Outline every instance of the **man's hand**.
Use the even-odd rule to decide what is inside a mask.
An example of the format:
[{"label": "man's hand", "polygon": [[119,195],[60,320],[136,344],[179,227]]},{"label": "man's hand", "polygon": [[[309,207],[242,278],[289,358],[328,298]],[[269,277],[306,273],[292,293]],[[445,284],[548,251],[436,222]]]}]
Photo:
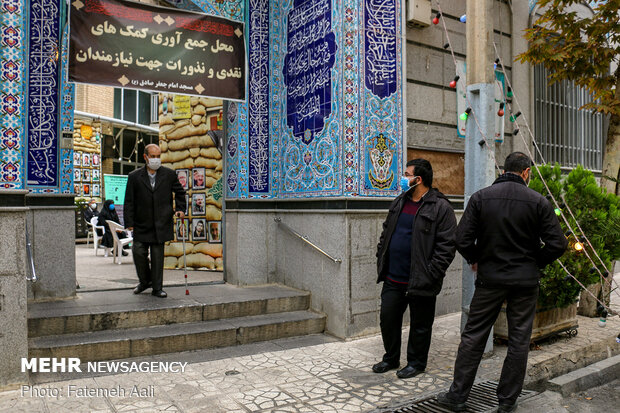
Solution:
[{"label": "man's hand", "polygon": [[128,227],[127,230],[132,231],[133,231],[133,227]]},{"label": "man's hand", "polygon": [[184,212],[182,211],[178,211],[175,213],[175,217],[180,218],[184,218],[185,216]]}]

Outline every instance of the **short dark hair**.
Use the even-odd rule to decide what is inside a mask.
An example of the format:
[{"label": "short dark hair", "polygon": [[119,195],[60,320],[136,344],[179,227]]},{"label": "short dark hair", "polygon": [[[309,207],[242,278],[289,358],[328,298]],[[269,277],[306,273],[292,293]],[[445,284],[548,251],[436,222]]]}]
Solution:
[{"label": "short dark hair", "polygon": [[152,144],[147,144],[144,148],[144,156],[145,154],[148,158],[150,156],[149,152],[149,148],[154,147],[158,147],[158,145],[154,143],[150,143]]},{"label": "short dark hair", "polygon": [[421,158],[417,158],[407,162],[406,167],[414,166],[414,174],[421,177],[422,181],[425,186],[430,188],[432,186],[433,178],[433,172],[432,167],[429,161]]},{"label": "short dark hair", "polygon": [[532,160],[525,154],[521,152],[514,152],[509,154],[505,161],[504,166],[504,172],[511,172],[519,174],[528,168],[534,165],[533,164]]}]

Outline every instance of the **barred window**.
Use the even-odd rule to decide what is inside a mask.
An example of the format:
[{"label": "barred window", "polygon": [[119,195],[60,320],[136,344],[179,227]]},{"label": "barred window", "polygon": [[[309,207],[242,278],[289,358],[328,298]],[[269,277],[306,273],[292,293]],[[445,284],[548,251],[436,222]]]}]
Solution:
[{"label": "barred window", "polygon": [[[563,167],[573,168],[580,164],[589,169],[598,171],[602,169],[602,153],[605,140],[603,122],[603,115],[589,110],[579,110],[580,107],[592,101],[592,96],[584,89],[577,86],[571,81],[563,81],[549,85],[547,71],[543,65],[536,65],[534,69],[534,87],[535,115],[534,132],[536,140],[545,161],[549,163],[557,162]],[[536,162],[542,162],[540,155],[536,152]]]}]

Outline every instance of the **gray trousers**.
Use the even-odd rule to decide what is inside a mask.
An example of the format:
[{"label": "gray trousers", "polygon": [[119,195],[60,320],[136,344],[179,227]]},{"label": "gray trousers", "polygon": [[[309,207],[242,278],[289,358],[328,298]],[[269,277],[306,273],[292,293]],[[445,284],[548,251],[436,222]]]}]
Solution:
[{"label": "gray trousers", "polygon": [[497,390],[497,394],[500,404],[514,404],[521,392],[526,371],[530,340],[538,295],[538,286],[532,287],[524,287],[490,288],[477,284],[471,304],[469,316],[462,334],[454,369],[454,379],[449,391],[449,397],[456,401],[465,402],[473,385],[478,367],[491,329],[499,313],[503,302],[507,302],[506,314],[508,325],[508,350],[504,362]]},{"label": "gray trousers", "polygon": [[[164,243],[145,243],[134,240],[132,248],[133,258],[140,284],[147,286],[152,285],[152,290],[157,291],[162,290],[163,278],[164,252]],[[150,264],[149,261],[149,248],[150,250]]]}]

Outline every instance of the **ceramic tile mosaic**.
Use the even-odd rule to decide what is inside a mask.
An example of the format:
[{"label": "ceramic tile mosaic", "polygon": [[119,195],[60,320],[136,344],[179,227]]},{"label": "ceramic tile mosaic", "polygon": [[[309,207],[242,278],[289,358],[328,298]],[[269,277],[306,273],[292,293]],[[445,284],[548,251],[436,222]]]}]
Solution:
[{"label": "ceramic tile mosaic", "polygon": [[23,59],[24,51],[24,3],[19,0],[1,0],[0,4],[2,12],[0,31],[0,47],[2,52],[0,63],[1,76],[0,109],[0,189],[22,189],[24,185],[23,172],[23,150],[24,113],[22,109],[24,92],[24,63]]}]

